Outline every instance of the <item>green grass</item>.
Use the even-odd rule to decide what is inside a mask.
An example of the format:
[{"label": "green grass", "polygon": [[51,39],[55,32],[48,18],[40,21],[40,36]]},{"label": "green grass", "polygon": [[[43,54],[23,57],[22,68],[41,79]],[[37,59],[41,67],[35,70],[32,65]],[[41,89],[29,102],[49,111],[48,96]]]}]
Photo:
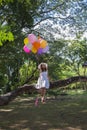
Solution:
[{"label": "green grass", "polygon": [[51,97],[47,99],[47,103],[45,104],[41,104],[39,101],[39,105],[36,107],[35,108],[34,101],[35,99],[32,97],[19,97],[8,105],[6,106],[0,107],[0,130],[87,130],[87,92],[79,92],[81,93],[72,92],[75,94],[73,94],[69,92],[69,95],[62,96],[58,95],[58,96],[56,99]]}]

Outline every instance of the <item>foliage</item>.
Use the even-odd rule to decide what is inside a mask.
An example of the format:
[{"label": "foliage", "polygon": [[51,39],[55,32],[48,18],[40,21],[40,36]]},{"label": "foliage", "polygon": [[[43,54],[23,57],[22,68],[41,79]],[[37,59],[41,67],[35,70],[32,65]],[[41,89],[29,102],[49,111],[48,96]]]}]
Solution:
[{"label": "foliage", "polygon": [[7,41],[11,42],[12,41],[14,40],[14,36],[13,35],[10,31],[9,27],[5,25],[0,25],[0,46],[2,46],[4,42],[5,43]]},{"label": "foliage", "polygon": [[87,51],[86,53],[87,40],[86,39],[82,39],[81,41],[81,36],[79,40],[78,38],[76,39],[71,41],[69,46],[68,47],[67,56],[67,60],[69,61],[69,65],[73,68],[73,70],[77,73],[75,74],[82,75],[82,68],[83,70],[82,65],[86,60]]},{"label": "foliage", "polygon": [[[20,75],[20,84],[23,84],[26,80],[29,76],[30,77],[34,69],[36,69],[36,64],[34,62],[30,61],[25,61],[25,62],[21,67],[19,71]],[[33,79],[34,81],[34,76]],[[29,82],[30,84],[30,81]]]},{"label": "foliage", "polygon": [[[87,13],[86,8],[86,2],[82,0],[71,0],[67,1],[63,0],[43,0],[45,1],[39,0],[34,0],[36,1],[30,0],[0,0],[0,54],[0,71],[2,76],[1,80],[0,80],[2,84],[1,84],[0,88],[6,87],[7,91],[15,88],[26,81],[26,79],[33,75],[32,74],[32,73],[34,69],[36,69],[38,64],[43,61],[48,63],[49,69],[49,75],[52,81],[53,80],[62,79],[70,76],[77,75],[81,75],[83,74],[83,70],[82,65],[86,60],[87,54],[86,49],[87,51],[87,39],[82,39],[82,35],[87,25],[86,22],[86,17]],[[47,40],[49,44],[50,50],[48,54],[46,54],[41,55],[43,56],[30,54],[30,55],[24,53],[23,50],[23,40],[27,34],[32,32],[36,34],[37,35],[39,34],[40,36]],[[69,40],[66,39],[66,35],[70,35],[71,33],[73,37],[73,35],[77,34],[78,35],[75,39]],[[37,80],[38,72],[36,72],[32,81],[33,82],[34,82],[36,78]],[[6,82],[4,82],[4,75],[8,76]],[[29,60],[29,64],[26,65],[26,61],[28,62]],[[69,34],[65,31],[67,28]],[[80,32],[80,36],[79,34],[78,32]],[[29,83],[31,82],[30,80]]]}]

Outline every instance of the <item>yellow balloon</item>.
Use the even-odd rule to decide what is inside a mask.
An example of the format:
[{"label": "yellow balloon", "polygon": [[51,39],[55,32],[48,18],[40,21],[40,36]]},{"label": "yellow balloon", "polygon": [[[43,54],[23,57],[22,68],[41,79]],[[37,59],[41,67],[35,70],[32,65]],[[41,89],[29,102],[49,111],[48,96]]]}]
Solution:
[{"label": "yellow balloon", "polygon": [[45,40],[41,40],[40,42],[40,46],[41,48],[45,48],[47,45],[47,41]]},{"label": "yellow balloon", "polygon": [[33,45],[32,50],[32,52],[35,53],[38,51],[36,49]]},{"label": "yellow balloon", "polygon": [[25,37],[24,42],[25,45],[29,43],[29,39],[27,37],[26,39]]}]

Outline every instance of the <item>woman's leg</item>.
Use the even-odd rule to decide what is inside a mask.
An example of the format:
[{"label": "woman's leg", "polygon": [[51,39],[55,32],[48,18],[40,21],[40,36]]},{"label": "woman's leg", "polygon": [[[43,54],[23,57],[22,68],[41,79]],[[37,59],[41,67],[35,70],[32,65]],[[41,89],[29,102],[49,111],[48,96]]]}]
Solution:
[{"label": "woman's leg", "polygon": [[35,102],[35,106],[39,105],[38,104],[41,93],[41,90],[39,89],[36,91],[38,92]]},{"label": "woman's leg", "polygon": [[44,87],[45,88],[41,88],[41,102],[44,103],[45,101],[46,88]]}]

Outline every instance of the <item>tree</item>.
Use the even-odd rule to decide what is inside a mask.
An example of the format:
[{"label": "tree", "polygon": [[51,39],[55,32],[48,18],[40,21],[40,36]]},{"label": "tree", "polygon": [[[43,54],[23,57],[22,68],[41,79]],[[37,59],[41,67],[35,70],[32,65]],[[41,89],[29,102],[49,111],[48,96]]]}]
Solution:
[{"label": "tree", "polygon": [[12,42],[14,39],[14,37],[12,33],[11,32],[9,27],[5,25],[1,25],[0,23],[0,46],[2,46],[4,42],[5,43],[7,41]]},{"label": "tree", "polygon": [[86,39],[82,39],[81,37],[77,37],[77,38],[71,41],[69,41],[69,45],[67,50],[66,59],[66,64],[68,61],[68,66],[70,66],[70,70],[71,69],[78,75],[82,75],[83,74],[82,71],[82,65],[86,60],[86,56],[87,54],[86,49],[87,43]]},{"label": "tree", "polygon": [[[54,35],[56,34],[54,33],[59,34],[63,33],[63,39],[65,35],[66,36],[62,31],[61,33],[61,28],[64,29],[70,24],[70,28],[73,24],[73,28],[71,28],[70,33],[74,30],[77,24],[77,22],[80,23],[79,18],[79,16],[80,12],[84,20],[83,21],[83,27],[85,27],[85,18],[84,14],[86,14],[86,9],[84,3],[87,3],[84,1],[78,0],[80,1],[74,0],[75,1],[70,0],[64,1],[66,0],[53,0],[55,1],[49,0],[43,0],[45,1],[40,0],[36,1],[28,0],[1,0],[0,3],[0,17],[1,27],[7,27],[6,30],[7,31],[3,30],[3,36],[9,34],[11,39],[11,35],[13,36],[14,34],[14,41],[12,41],[8,35],[8,39],[4,38],[7,40],[2,40],[3,38],[2,36],[1,39],[3,45],[0,49],[0,57],[1,67],[0,69],[3,74],[7,74],[8,76],[8,82],[12,84],[9,85],[14,85],[14,88],[19,85],[15,84],[20,80],[19,75],[19,71],[24,64],[26,59],[37,63],[38,64],[37,58],[33,55],[32,54],[29,56],[25,54],[24,53],[22,47],[23,49],[23,40],[25,36],[29,33],[33,32],[37,34],[40,33],[40,35],[48,40],[50,48],[52,47],[54,47],[50,49],[50,54],[52,55],[47,54],[46,56],[43,56],[44,58],[41,57],[39,61],[46,60],[49,64],[52,70],[53,61],[52,63],[50,59],[50,61],[49,62],[47,58],[51,59],[56,63],[54,66],[56,74],[57,77],[60,74],[56,71],[61,69],[62,63],[65,61],[65,51],[67,47],[63,42],[58,41],[57,43],[54,41],[56,37],[56,42],[59,38],[58,35]],[[81,12],[72,7],[82,8]],[[54,44],[58,45],[58,46],[53,46],[51,45]],[[55,48],[54,50],[55,52],[52,51],[52,49]],[[53,79],[55,79],[54,74],[53,75]],[[58,62],[55,62],[57,58]],[[57,65],[59,62],[61,65]],[[37,26],[37,25],[41,25],[42,26]],[[56,51],[56,47],[57,47],[57,50]],[[47,21],[44,20],[49,20]],[[11,32],[10,34],[8,33]]]},{"label": "tree", "polygon": [[[49,39],[53,40],[54,38],[57,39],[61,37],[63,38],[67,37],[70,38],[76,34],[80,31],[83,31],[84,32],[87,26],[86,21],[87,11],[86,7],[87,3],[87,1],[81,0],[74,0],[60,1],[54,0],[56,1],[50,1],[47,5],[43,14],[44,17],[45,15],[45,18],[43,17],[39,20],[37,24],[39,26],[35,27],[35,30],[41,34],[43,36],[44,33],[44,37],[48,38]],[[49,7],[50,5],[50,9],[49,11]],[[44,19],[44,23],[43,21]]]}]

